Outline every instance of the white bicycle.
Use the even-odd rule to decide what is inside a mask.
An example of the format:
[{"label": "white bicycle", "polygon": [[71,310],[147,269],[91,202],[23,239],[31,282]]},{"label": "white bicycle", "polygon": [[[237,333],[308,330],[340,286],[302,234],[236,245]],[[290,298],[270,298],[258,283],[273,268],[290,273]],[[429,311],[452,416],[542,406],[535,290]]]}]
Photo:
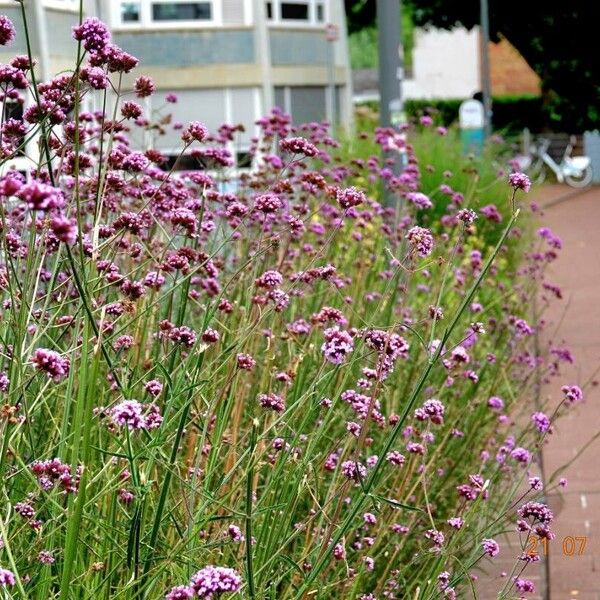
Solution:
[{"label": "white bicycle", "polygon": [[591,183],[593,176],[591,165],[591,159],[587,156],[571,156],[575,139],[570,139],[560,163],[556,162],[548,153],[551,142],[544,138],[538,138],[538,146],[530,146],[529,155],[518,157],[520,168],[526,172],[534,183],[542,183],[545,179],[549,169],[554,173],[559,183],[565,182],[573,188],[583,188]]}]

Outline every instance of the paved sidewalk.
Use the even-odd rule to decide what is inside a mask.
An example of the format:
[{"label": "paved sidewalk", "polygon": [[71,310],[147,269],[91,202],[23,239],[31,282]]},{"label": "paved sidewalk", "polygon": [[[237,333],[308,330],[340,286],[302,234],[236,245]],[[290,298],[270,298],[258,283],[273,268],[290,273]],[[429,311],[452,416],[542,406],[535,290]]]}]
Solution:
[{"label": "paved sidewalk", "polygon": [[[567,343],[575,357],[575,364],[562,370],[562,376],[554,378],[551,384],[542,389],[542,399],[548,399],[553,408],[562,398],[560,387],[564,384],[586,385],[585,402],[560,420],[544,451],[545,470],[547,478],[571,460],[600,428],[600,388],[591,384],[600,365],[600,186],[579,192],[565,186],[546,186],[527,200],[536,200],[543,206],[538,225],[548,227],[563,240],[563,251],[547,273],[547,279],[561,287],[564,299],[555,302],[545,315],[547,338],[558,344]],[[531,600],[600,600],[600,438],[586,449],[582,456],[561,474],[569,480],[568,486],[549,496],[548,501],[557,518],[553,530],[557,536],[548,546],[548,554],[539,563],[528,566],[523,576],[535,583],[537,593],[526,595]],[[476,586],[479,600],[495,600],[506,579],[501,573],[510,573],[520,552],[517,535],[512,533],[503,538],[498,538],[503,550],[498,558],[487,564],[486,572]],[[578,554],[585,539],[585,548]]]},{"label": "paved sidewalk", "polygon": [[[544,209],[540,221],[563,240],[563,249],[548,273],[548,279],[562,288],[564,299],[556,302],[545,316],[548,322],[547,334],[556,344],[564,340],[575,356],[575,364],[564,368],[562,376],[543,389],[542,394],[555,406],[562,396],[559,386],[566,384],[586,385],[585,402],[560,420],[544,451],[544,459],[547,476],[569,462],[600,429],[600,388],[592,382],[600,377],[600,294],[600,186],[575,194],[567,187],[550,186],[543,190],[541,198]],[[556,516],[555,539],[549,545],[550,586],[548,600],[600,600],[600,438],[562,474],[570,481],[567,488],[548,499]],[[579,551],[583,540],[574,538],[585,538],[587,545],[580,556]]]}]

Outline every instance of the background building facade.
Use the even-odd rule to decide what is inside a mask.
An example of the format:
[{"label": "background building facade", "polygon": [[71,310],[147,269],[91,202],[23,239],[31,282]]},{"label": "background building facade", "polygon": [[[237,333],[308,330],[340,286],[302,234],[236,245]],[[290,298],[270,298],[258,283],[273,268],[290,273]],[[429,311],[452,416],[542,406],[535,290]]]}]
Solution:
[{"label": "background building facade", "polygon": [[[255,132],[255,120],[277,106],[289,112],[296,123],[328,119],[344,125],[350,121],[352,108],[351,76],[350,72],[343,0],[108,0],[83,0],[86,16],[95,15],[110,25],[114,42],[139,59],[139,67],[122,81],[124,93],[130,90],[136,77],[142,74],[153,77],[157,90],[146,104],[151,113],[168,110],[176,121],[201,120],[213,131],[223,123],[244,125],[246,131],[239,136],[236,152],[243,154]],[[62,70],[74,68],[76,45],[71,36],[71,27],[78,22],[79,0],[24,0],[30,28],[32,49],[38,61],[37,74],[42,81]],[[0,0],[0,11],[11,18],[17,28],[17,40],[0,55],[4,63],[16,53],[26,54],[26,47],[19,4],[13,1]],[[156,138],[155,145],[166,154],[177,153],[181,145],[179,131],[168,126],[165,135]],[[337,30],[337,41],[327,41],[327,24],[333,24]],[[178,103],[166,107],[165,98],[169,93],[177,94]]]}]

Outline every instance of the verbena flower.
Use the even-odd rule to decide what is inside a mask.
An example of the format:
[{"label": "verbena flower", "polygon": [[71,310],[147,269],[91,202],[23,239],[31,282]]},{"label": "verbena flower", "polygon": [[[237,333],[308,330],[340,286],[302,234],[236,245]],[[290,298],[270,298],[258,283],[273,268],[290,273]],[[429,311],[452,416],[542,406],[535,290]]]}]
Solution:
[{"label": "verbena flower", "polygon": [[183,132],[181,137],[184,142],[189,143],[193,141],[201,142],[205,141],[209,134],[208,128],[205,125],[198,121],[191,121],[188,126]]},{"label": "verbena flower", "polygon": [[13,572],[7,569],[0,567],[0,586],[6,587],[9,586],[13,586],[16,584],[16,580],[15,576]]},{"label": "verbena flower", "polygon": [[273,393],[267,394],[259,394],[258,399],[259,404],[264,408],[271,409],[277,412],[283,412],[285,409],[285,405],[284,401],[282,397],[278,395]]},{"label": "verbena flower", "polygon": [[88,51],[94,53],[99,53],[105,50],[110,40],[110,33],[106,25],[101,21],[94,17],[87,17],[80,25],[73,27],[73,35],[74,39],[81,41],[84,48]]},{"label": "verbena flower", "polygon": [[65,200],[62,191],[49,185],[33,181],[19,188],[17,196],[26,203],[31,210],[45,212],[62,208],[65,204]]},{"label": "verbena flower", "polygon": [[57,382],[67,377],[70,369],[70,362],[68,358],[59,354],[58,352],[51,350],[42,348],[38,348],[32,355],[32,362],[38,370],[44,372],[50,378]]},{"label": "verbena flower", "polygon": [[348,332],[341,330],[336,326],[324,330],[324,336],[325,340],[321,348],[326,360],[334,364],[341,364],[345,359],[354,349],[354,342],[352,337]]},{"label": "verbena flower", "polygon": [[498,544],[495,540],[490,538],[487,538],[482,540],[481,544],[485,553],[491,557],[495,557],[500,553],[500,548]]},{"label": "verbena flower", "polygon": [[162,417],[158,408],[155,404],[144,405],[136,400],[124,400],[110,409],[109,413],[111,418],[115,424],[121,427],[126,427],[130,430],[149,430],[154,429],[160,426],[162,422]]},{"label": "verbena flower", "polygon": [[564,395],[565,399],[569,404],[573,404],[579,402],[583,400],[583,393],[580,387],[576,385],[569,386],[565,385],[561,389]]},{"label": "verbena flower", "polygon": [[542,412],[537,412],[532,414],[531,419],[536,427],[540,433],[547,433],[550,429],[551,423],[549,418]]},{"label": "verbena flower", "polygon": [[355,187],[351,187],[349,188],[341,189],[341,188],[336,191],[336,200],[342,208],[347,209],[358,206],[366,201],[366,195]]},{"label": "verbena flower", "polygon": [[315,157],[318,153],[317,147],[306,139],[302,137],[289,137],[291,138],[286,138],[280,141],[279,146],[282,151],[292,154],[302,154],[308,157]]},{"label": "verbena flower", "polygon": [[179,585],[171,589],[172,590],[165,595],[165,600],[187,600],[193,598],[195,594],[191,587],[183,585]]},{"label": "verbena flower", "polygon": [[237,353],[237,365],[239,369],[250,371],[256,366],[256,362],[251,355],[243,353]]},{"label": "verbena flower", "polygon": [[191,579],[189,586],[194,595],[204,600],[212,600],[223,594],[234,592],[241,588],[242,580],[238,573],[232,568],[208,565],[194,574]]},{"label": "verbena flower", "polygon": [[414,226],[408,231],[406,238],[409,242],[412,248],[416,251],[419,256],[424,257],[428,256],[433,251],[433,236],[429,230],[418,226]]},{"label": "verbena flower", "polygon": [[4,15],[0,15],[0,45],[5,46],[11,43],[15,39],[16,35],[15,29],[13,24],[9,18]]},{"label": "verbena flower", "polygon": [[530,189],[531,183],[527,175],[519,172],[509,174],[509,182],[512,187],[516,189],[520,189],[527,193]]}]

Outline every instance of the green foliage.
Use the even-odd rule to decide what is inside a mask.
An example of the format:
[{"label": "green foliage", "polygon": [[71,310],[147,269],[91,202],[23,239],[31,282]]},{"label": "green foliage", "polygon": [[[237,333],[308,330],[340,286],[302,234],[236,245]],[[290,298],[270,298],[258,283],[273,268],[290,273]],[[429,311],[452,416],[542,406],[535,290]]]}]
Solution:
[{"label": "green foliage", "polygon": [[[349,41],[350,61],[352,69],[376,68],[378,64],[378,35],[377,28],[373,26],[369,26],[349,33]],[[414,42],[414,24],[411,11],[407,9],[402,11],[401,20],[401,34],[404,57],[404,65],[409,70],[412,66]]]},{"label": "green foliage", "polygon": [[[549,119],[541,97],[532,95],[516,95],[514,96],[500,96],[492,98],[492,123],[495,130],[508,135],[517,134],[526,128],[533,132],[539,132],[544,129]],[[404,105],[407,117],[411,122],[426,114],[431,116],[437,124],[448,127],[457,123],[459,106],[465,99],[451,98],[447,99],[407,99]],[[370,102],[365,104],[374,111],[378,108],[377,102]]]},{"label": "green foliage", "polygon": [[[440,186],[444,184],[461,193],[472,194],[471,207],[477,209],[489,204],[494,204],[502,211],[508,209],[508,197],[506,187],[506,176],[507,162],[514,154],[511,146],[499,140],[493,141],[486,145],[481,156],[464,153],[458,128],[450,126],[446,135],[440,135],[434,127],[417,127],[407,138],[413,148],[420,165],[421,191],[429,196],[435,206],[419,216],[420,224],[435,229],[439,226],[440,219],[446,211],[450,197],[440,191]],[[379,148],[370,136],[359,135],[358,139],[346,139],[338,153],[342,160],[349,161],[353,158],[367,159],[378,154]],[[367,108],[357,110],[356,120],[358,131],[365,132],[372,130],[376,123],[376,114]],[[498,232],[492,228],[483,230],[482,234],[487,244],[492,245],[497,242]],[[377,184],[373,184],[371,188],[372,193],[378,193]],[[475,188],[486,191],[481,194],[474,193]],[[513,260],[518,260],[518,253],[511,254]],[[449,107],[455,102],[457,109],[459,101],[451,101]],[[421,112],[414,112],[414,118],[420,116]]]},{"label": "green foliage", "polygon": [[[549,126],[571,132],[577,132],[598,127],[600,120],[598,101],[600,97],[600,65],[597,48],[597,4],[588,0],[573,0],[568,4],[538,0],[519,2],[515,0],[489,0],[490,30],[494,39],[504,36],[513,44],[542,80],[545,106],[543,116]],[[402,6],[411,5],[415,25],[450,29],[461,25],[469,29],[479,24],[479,0],[463,0],[451,2],[444,0],[411,0]],[[375,20],[375,0],[345,0],[350,31],[356,31],[372,25]]]},{"label": "green foliage", "polygon": [[354,69],[359,69],[376,68],[378,64],[378,38],[377,29],[373,27],[369,27],[353,33],[349,37],[349,47],[351,67]]}]

